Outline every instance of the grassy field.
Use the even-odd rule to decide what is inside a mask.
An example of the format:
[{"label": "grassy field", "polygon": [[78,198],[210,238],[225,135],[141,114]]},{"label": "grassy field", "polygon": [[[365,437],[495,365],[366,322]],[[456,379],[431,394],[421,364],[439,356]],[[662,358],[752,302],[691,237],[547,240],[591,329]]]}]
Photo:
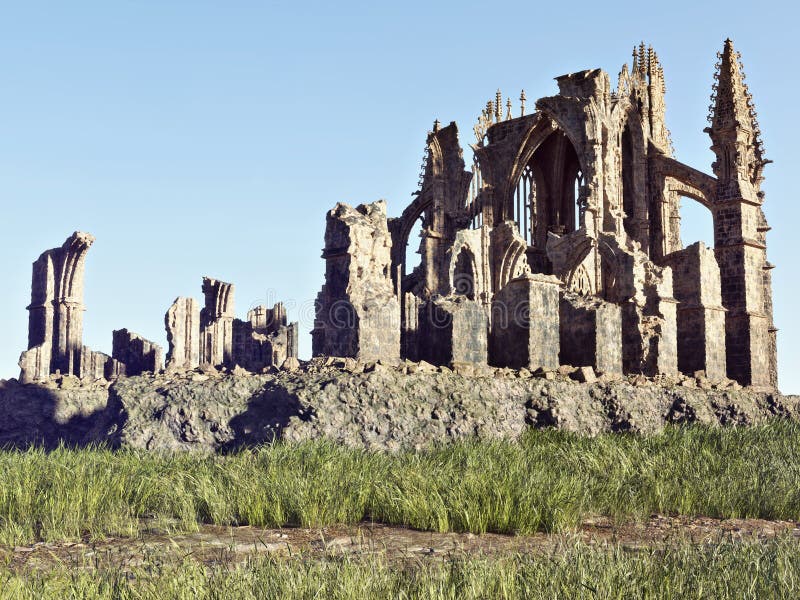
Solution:
[{"label": "grassy field", "polygon": [[567,531],[588,515],[606,515],[622,520],[643,518],[653,513],[800,520],[800,426],[783,421],[768,425],[744,429],[672,429],[653,437],[606,435],[591,439],[550,431],[532,431],[519,443],[461,443],[426,452],[385,454],[341,448],[320,441],[296,446],[280,444],[227,456],[156,455],[148,452],[62,449],[49,453],[38,450],[0,452],[0,543],[9,544],[110,535],[136,535],[142,517],[171,521],[175,529],[192,530],[198,522],[273,527],[288,525],[317,526],[371,520],[438,531],[502,532]]},{"label": "grassy field", "polygon": [[309,562],[302,559],[256,559],[240,565],[218,565],[206,569],[190,559],[157,558],[131,571],[117,569],[98,571],[64,568],[20,576],[0,568],[0,598],[29,599],[55,598],[178,599],[206,598],[223,600],[272,598],[367,599],[439,598],[456,600],[517,598],[521,599],[586,598],[673,598],[686,600],[691,598],[740,599],[796,598],[800,592],[800,557],[796,542],[780,539],[764,543],[723,544],[712,547],[680,545],[662,550],[624,551],[618,547],[596,548],[578,542],[550,555],[526,555],[489,560],[482,558],[392,566],[379,560],[333,559]]}]

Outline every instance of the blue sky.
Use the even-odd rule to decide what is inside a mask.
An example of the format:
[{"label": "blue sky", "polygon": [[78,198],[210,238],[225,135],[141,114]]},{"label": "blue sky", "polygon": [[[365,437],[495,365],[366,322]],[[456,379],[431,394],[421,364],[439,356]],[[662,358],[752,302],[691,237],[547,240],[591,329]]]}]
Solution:
[{"label": "blue sky", "polygon": [[[795,102],[800,93],[789,43],[797,34],[798,6],[727,2],[601,3],[470,2],[334,3],[159,1],[0,2],[0,191],[3,203],[0,314],[0,377],[17,376],[16,360],[26,345],[31,262],[44,250],[59,245],[74,230],[90,231],[98,239],[87,257],[84,342],[94,349],[110,352],[112,330],[126,327],[165,345],[163,314],[177,295],[200,296],[201,277],[207,275],[235,283],[237,313],[243,318],[251,305],[284,299],[292,319],[302,321],[301,354],[309,356],[313,299],[323,279],[322,244],[325,212],[339,200],[353,204],[386,198],[391,214],[399,214],[416,188],[425,135],[435,119],[459,122],[464,145],[472,141],[472,124],[498,87],[515,101],[524,87],[529,102],[556,92],[555,75],[600,66],[615,76],[641,39],[655,47],[663,63],[667,82],[667,116],[678,159],[710,173],[709,139],[704,133],[716,53],[729,35],[741,53],[759,115],[768,157],[776,162],[766,170],[766,212],[773,229],[769,236],[769,259],[773,264],[782,390],[800,393],[795,305],[798,286],[796,223],[800,222],[792,176],[799,163]],[[689,206],[683,216],[683,241],[712,240],[709,216]]]}]

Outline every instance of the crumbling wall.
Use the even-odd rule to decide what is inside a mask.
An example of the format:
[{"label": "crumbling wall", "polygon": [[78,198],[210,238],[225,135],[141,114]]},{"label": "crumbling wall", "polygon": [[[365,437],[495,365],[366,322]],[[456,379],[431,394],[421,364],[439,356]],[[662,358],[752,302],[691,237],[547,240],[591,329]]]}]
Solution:
[{"label": "crumbling wall", "polygon": [[160,346],[126,329],[113,331],[112,346],[112,357],[117,361],[125,365],[125,376],[139,375],[145,372],[158,373],[163,367],[163,352]]},{"label": "crumbling wall", "polygon": [[465,296],[459,295],[453,295],[446,297],[435,297],[419,306],[419,358],[431,364],[449,366],[465,364],[486,364],[488,353],[488,317],[482,304]]},{"label": "crumbling wall", "polygon": [[713,249],[707,249],[701,241],[668,255],[661,261],[673,268],[675,297],[680,303],[677,308],[677,323],[678,365],[681,372],[690,375],[702,370],[710,380],[723,380],[726,376],[725,325],[725,310],[722,306],[720,272]]},{"label": "crumbling wall", "polygon": [[314,355],[326,355],[375,359],[400,359],[400,304],[391,281],[391,239],[387,225],[385,201],[378,202],[353,208],[340,203],[328,213],[323,256],[326,261],[326,281],[318,298],[313,351]]},{"label": "crumbling wall", "polygon": [[233,344],[233,352],[236,364],[252,372],[258,372],[268,367],[280,367],[288,357],[298,357],[297,323],[288,324],[285,308],[282,303],[278,303],[271,309],[261,305],[249,310],[247,322],[238,319],[234,320]]}]

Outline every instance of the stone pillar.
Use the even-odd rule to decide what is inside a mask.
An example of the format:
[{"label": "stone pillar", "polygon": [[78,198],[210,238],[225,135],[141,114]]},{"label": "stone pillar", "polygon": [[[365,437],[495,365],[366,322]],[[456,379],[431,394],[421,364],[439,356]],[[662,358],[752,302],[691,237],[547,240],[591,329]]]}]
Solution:
[{"label": "stone pillar", "polygon": [[46,251],[33,263],[31,303],[28,307],[29,313],[29,339],[28,350],[20,357],[21,377],[22,381],[39,381],[47,379],[50,373],[58,371],[65,375],[82,376],[81,359],[83,352],[82,336],[83,300],[83,282],[85,257],[95,238],[88,233],[74,232],[61,247]]},{"label": "stone pillar", "polygon": [[125,365],[125,373],[129,376],[139,375],[144,372],[158,373],[162,368],[163,364],[163,352],[160,346],[126,329],[113,331],[112,355],[113,359]]},{"label": "stone pillar", "polygon": [[597,372],[618,374],[622,374],[622,331],[621,310],[619,306],[605,301],[595,296],[585,296],[570,292],[563,292],[560,301],[560,364],[578,366],[592,366]]},{"label": "stone pillar", "polygon": [[483,365],[487,364],[488,348],[488,316],[482,304],[478,301],[470,300],[464,296],[453,295],[446,297],[436,297],[419,305],[419,359],[435,365],[445,365],[456,366],[462,364]]},{"label": "stone pillar", "polygon": [[198,302],[194,298],[178,297],[165,314],[165,324],[169,346],[166,366],[167,370],[190,370],[199,366],[200,360],[200,310]]},{"label": "stone pillar", "polygon": [[725,322],[725,310],[722,306],[720,271],[713,250],[708,248],[700,241],[684,249],[667,255],[663,262],[672,267],[674,295],[679,302],[677,310],[678,367],[681,372],[691,375],[700,370],[705,371],[707,377],[712,380],[726,379]]},{"label": "stone pillar", "polygon": [[559,365],[559,292],[562,284],[556,277],[536,274],[523,276],[511,280],[493,297],[489,364],[499,367],[556,369]]},{"label": "stone pillar", "polygon": [[234,307],[234,285],[204,276],[202,289],[205,297],[205,306],[200,312],[200,363],[213,366],[233,366],[233,335]]},{"label": "stone pillar", "polygon": [[364,360],[397,360],[400,356],[400,304],[394,290],[391,277],[391,238],[388,231],[385,201],[378,202],[353,208],[341,203],[328,213],[323,256],[326,262],[326,281],[318,298],[313,350],[314,356],[323,355],[352,357]]}]

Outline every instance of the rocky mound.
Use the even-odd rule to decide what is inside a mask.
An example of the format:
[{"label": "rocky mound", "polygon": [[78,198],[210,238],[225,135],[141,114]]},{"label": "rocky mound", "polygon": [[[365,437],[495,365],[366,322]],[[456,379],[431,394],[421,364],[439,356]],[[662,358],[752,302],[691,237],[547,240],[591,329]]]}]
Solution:
[{"label": "rocky mound", "polygon": [[236,368],[233,373],[210,371],[136,376],[110,383],[102,381],[86,384],[66,377],[47,385],[23,385],[14,380],[0,382],[0,444],[12,447],[103,444],[119,447],[212,451],[226,451],[281,439],[295,441],[324,438],[351,446],[378,449],[420,448],[458,438],[514,439],[529,427],[551,427],[591,435],[612,430],[654,434],[669,424],[749,425],[775,417],[800,418],[800,398],[739,388],[727,382],[715,385],[702,379],[650,380],[640,377],[613,379],[573,370],[535,375],[525,370],[491,369],[457,372],[424,364],[406,363],[395,367],[378,364],[363,366],[346,360],[315,361],[295,370],[253,375]]}]

